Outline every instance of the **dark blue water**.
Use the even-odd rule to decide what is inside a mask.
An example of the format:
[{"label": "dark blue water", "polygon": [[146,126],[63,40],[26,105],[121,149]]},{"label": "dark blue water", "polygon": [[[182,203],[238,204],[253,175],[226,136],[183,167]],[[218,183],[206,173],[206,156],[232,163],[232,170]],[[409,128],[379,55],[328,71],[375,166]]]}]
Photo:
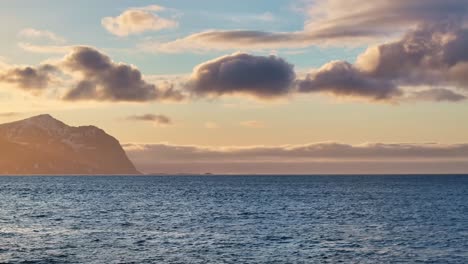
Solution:
[{"label": "dark blue water", "polygon": [[0,263],[309,263],[468,263],[468,176],[248,176],[197,176],[193,177],[0,177]]}]

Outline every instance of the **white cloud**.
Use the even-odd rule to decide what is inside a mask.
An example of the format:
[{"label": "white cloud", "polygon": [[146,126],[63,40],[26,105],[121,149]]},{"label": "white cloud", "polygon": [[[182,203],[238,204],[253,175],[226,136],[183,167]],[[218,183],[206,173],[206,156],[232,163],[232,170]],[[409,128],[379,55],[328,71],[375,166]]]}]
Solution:
[{"label": "white cloud", "polygon": [[164,18],[154,13],[165,10],[164,7],[153,5],[145,7],[128,9],[116,17],[106,17],[101,20],[101,23],[104,28],[112,34],[122,37],[134,34],[140,34],[149,31],[159,31],[165,29],[174,28],[178,26],[178,22],[176,20],[169,18]]}]

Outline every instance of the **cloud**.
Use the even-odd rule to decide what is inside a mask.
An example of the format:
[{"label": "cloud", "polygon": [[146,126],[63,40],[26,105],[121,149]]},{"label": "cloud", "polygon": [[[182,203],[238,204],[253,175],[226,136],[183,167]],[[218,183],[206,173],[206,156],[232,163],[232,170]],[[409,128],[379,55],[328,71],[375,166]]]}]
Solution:
[{"label": "cloud", "polygon": [[[321,45],[335,41],[341,44],[358,43],[362,40],[393,38],[406,31],[401,38],[382,44],[369,47],[354,64],[344,61],[332,61],[294,81],[295,89],[291,89],[291,85],[282,85],[276,90],[272,84],[267,84],[273,88],[263,89],[278,97],[294,92],[307,93],[326,93],[341,97],[365,98],[372,101],[396,102],[405,100],[442,101],[463,101],[465,95],[454,91],[468,89],[468,56],[465,51],[468,46],[468,6],[465,0],[455,0],[441,1],[435,0],[391,1],[379,0],[370,2],[361,0],[329,0],[325,1],[315,1],[305,9],[309,17],[305,24],[303,31],[291,32],[268,32],[245,30],[212,30],[194,34],[168,43],[146,43],[144,48],[172,52],[188,49],[197,51],[225,49],[290,48],[306,47],[317,44]],[[253,85],[233,85],[229,83],[222,83],[219,69],[226,61],[235,60],[234,55],[219,58],[198,66],[192,75],[191,85],[196,94],[204,96],[216,96],[228,94],[247,94],[262,98],[268,98],[258,93],[258,89]],[[421,91],[420,87],[430,87],[428,91]],[[250,74],[251,78],[261,75]],[[242,76],[236,80],[245,80]]]},{"label": "cloud", "polygon": [[147,52],[153,52],[176,53],[189,51],[194,52],[201,52],[244,49],[253,50],[259,50],[285,48],[304,48],[310,46],[311,44],[307,36],[299,32],[268,32],[245,30],[211,30],[193,34],[186,37],[168,42],[147,41],[139,45],[139,48]]},{"label": "cloud", "polygon": [[0,117],[14,117],[22,114],[18,112],[2,112],[1,114],[0,112]]},{"label": "cloud", "polygon": [[265,124],[259,121],[255,120],[250,120],[248,121],[244,121],[239,124],[242,126],[252,128],[264,128],[265,126]]},{"label": "cloud", "polygon": [[256,56],[243,53],[236,53],[234,54],[225,56],[200,64],[194,70],[186,86],[192,93],[198,96],[209,96],[213,97],[225,95],[235,95],[240,94],[254,96],[258,98],[267,99],[283,96],[288,94],[295,78],[294,67],[281,58],[274,56]]},{"label": "cloud", "polygon": [[449,0],[445,1],[433,0],[396,0],[392,1],[378,0],[370,2],[363,0],[327,0],[312,4],[308,10],[309,18],[305,25],[305,31],[311,32],[313,36],[325,38],[346,38],[375,37],[386,36],[401,32],[418,25],[429,23],[437,23],[449,19],[455,19],[460,20],[465,19],[468,12],[468,8],[465,0]]},{"label": "cloud", "polygon": [[137,121],[150,122],[156,125],[159,125],[164,126],[172,124],[172,120],[168,117],[164,115],[149,114],[145,114],[143,115],[134,115],[127,117],[127,120],[133,121]]},{"label": "cloud", "polygon": [[42,91],[55,88],[58,93],[65,93],[60,99],[67,101],[80,101],[84,100],[91,101],[134,102],[165,101],[180,101],[184,99],[184,94],[175,88],[173,83],[161,82],[157,85],[146,81],[140,71],[132,65],[114,62],[105,54],[91,47],[77,46],[61,59],[52,61],[36,66],[20,66],[4,65],[0,70],[0,82],[12,84],[19,88],[39,95]]},{"label": "cloud", "polygon": [[168,9],[164,7],[159,5],[148,5],[150,6],[138,7],[133,7],[129,9],[132,10],[142,10],[146,11],[159,12],[167,10]]},{"label": "cloud", "polygon": [[206,172],[221,173],[303,173],[400,173],[404,172],[423,173],[466,172],[468,168],[468,144],[456,144],[448,145],[431,143],[423,144],[386,144],[380,143],[357,145],[351,145],[336,143],[315,143],[303,145],[269,146],[234,147],[212,147],[159,144],[125,144],[124,147],[129,157],[136,165],[140,169],[146,172],[189,173],[202,173]]},{"label": "cloud", "polygon": [[[468,56],[465,50],[468,45],[468,30],[458,16],[451,19],[420,25],[410,30],[400,38],[383,44],[372,46],[360,55],[354,64],[344,61],[332,61],[302,77],[296,77],[294,66],[277,56],[258,56],[245,53],[236,53],[216,58],[196,66],[188,79],[174,81],[156,85],[145,80],[138,69],[131,65],[113,62],[109,57],[92,48],[86,47],[73,48],[71,54],[64,58],[59,68],[64,72],[82,76],[65,96],[65,100],[127,101],[139,102],[162,100],[182,100],[184,95],[176,86],[195,97],[215,98],[220,96],[239,95],[267,99],[283,98],[298,93],[325,93],[333,96],[363,98],[373,101],[393,102],[422,100],[461,102],[466,98],[464,91],[468,90]],[[13,83],[24,89],[33,86],[40,90],[48,84],[50,73],[35,67],[0,71],[1,81]]]},{"label": "cloud", "polygon": [[125,11],[117,17],[104,17],[101,22],[103,27],[112,34],[122,37],[134,34],[140,34],[149,31],[159,31],[164,29],[173,28],[178,26],[178,22],[174,20],[161,17],[154,13],[164,10],[164,8],[156,5],[146,7],[130,9]]},{"label": "cloud", "polygon": [[307,75],[305,78],[297,81],[298,91],[303,93],[316,92],[323,92],[332,94],[336,96],[357,97],[362,97],[369,98],[373,100],[386,100],[401,95],[401,91],[390,81],[374,78],[368,75],[349,63],[342,61],[335,61],[325,65],[315,72]]},{"label": "cloud", "polygon": [[420,101],[451,102],[458,102],[466,100],[468,98],[464,95],[460,94],[448,89],[441,88],[438,88],[434,89],[430,89],[419,91],[414,92],[410,94],[409,99],[412,100]]},{"label": "cloud", "polygon": [[32,28],[25,28],[18,33],[18,36],[25,38],[32,39],[36,39],[50,41],[56,43],[65,43],[66,41],[64,38],[50,31],[44,30],[40,30]]},{"label": "cloud", "polygon": [[20,42],[17,46],[25,51],[33,53],[46,54],[59,54],[63,55],[69,53],[74,47],[75,46],[61,45],[40,45],[29,43],[24,42]]},{"label": "cloud", "polygon": [[367,51],[358,58],[357,65],[363,69],[370,76],[384,80],[390,80],[398,85],[415,86],[427,85],[432,86],[451,86],[463,88],[468,88],[468,80],[465,76],[468,69],[468,57],[464,51],[464,47],[468,46],[468,30],[463,28],[457,23],[449,22],[422,26],[415,30],[408,32],[401,40],[369,48]]},{"label": "cloud", "polygon": [[379,100],[402,99],[403,90],[409,90],[419,87],[431,87],[432,89],[420,92],[409,92],[411,100],[462,101],[466,96],[454,92],[453,88],[468,90],[468,57],[463,48],[468,46],[468,29],[464,29],[457,21],[446,21],[440,23],[420,26],[408,32],[399,40],[371,47],[358,57],[357,62],[353,65],[344,61],[337,61],[326,64],[321,68],[309,74],[303,79],[297,81],[299,92],[327,92],[341,96],[359,96]]},{"label": "cloud", "polygon": [[46,89],[50,84],[53,80],[52,76],[59,71],[58,68],[50,64],[43,64],[36,67],[26,66],[12,66],[0,72],[0,82],[10,83],[21,89],[36,92]]},{"label": "cloud", "polygon": [[213,30],[197,33],[165,43],[153,42],[147,42],[141,45],[144,50],[157,52],[208,51],[212,50],[257,49],[303,48],[314,45],[356,45],[356,43],[365,43],[374,42],[378,39],[387,38],[420,24],[435,23],[449,19],[458,20],[462,25],[466,20],[468,9],[465,0],[449,0],[445,1],[435,0],[397,0],[393,1],[381,0],[372,1],[358,0],[326,0],[324,1],[311,1],[304,9],[308,17],[302,30],[291,32],[272,32],[248,30]]},{"label": "cloud", "polygon": [[163,90],[152,84],[145,81],[141,73],[138,69],[131,65],[113,62],[109,57],[95,49],[88,47],[75,47],[71,53],[65,57],[61,64],[65,70],[80,74],[82,77],[73,89],[72,89],[65,95],[64,100],[73,101],[83,100],[106,101],[119,101],[140,102],[162,100],[169,100],[178,101],[182,100],[184,96],[172,86],[167,87]]}]

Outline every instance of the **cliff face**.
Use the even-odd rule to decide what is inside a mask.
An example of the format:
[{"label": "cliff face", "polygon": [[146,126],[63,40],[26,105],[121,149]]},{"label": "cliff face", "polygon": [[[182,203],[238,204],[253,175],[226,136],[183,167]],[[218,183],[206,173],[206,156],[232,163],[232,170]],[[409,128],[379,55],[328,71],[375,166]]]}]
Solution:
[{"label": "cliff face", "polygon": [[0,125],[0,174],[8,175],[21,174],[49,174],[53,175],[68,174],[88,175],[93,174],[126,174],[131,175],[139,173],[126,155],[120,144],[116,139],[97,127],[91,126],[71,127],[48,115],[40,115],[23,120]]}]

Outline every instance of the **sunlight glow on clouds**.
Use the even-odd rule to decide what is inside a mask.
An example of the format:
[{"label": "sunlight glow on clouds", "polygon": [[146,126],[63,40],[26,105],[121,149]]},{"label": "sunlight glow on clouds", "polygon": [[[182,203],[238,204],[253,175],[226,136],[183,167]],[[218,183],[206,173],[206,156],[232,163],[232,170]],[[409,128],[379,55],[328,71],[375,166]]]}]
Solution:
[{"label": "sunlight glow on clouds", "polygon": [[260,49],[302,48],[317,45],[323,46],[327,45],[350,46],[366,43],[375,43],[375,41],[392,37],[407,30],[423,23],[430,23],[447,19],[453,19],[465,21],[468,8],[465,0],[418,0],[414,1],[400,0],[389,1],[385,0],[368,1],[364,0],[327,0],[323,1],[313,1],[305,8],[309,18],[305,21],[303,30],[292,32],[272,32],[253,30],[212,30],[196,33],[168,42],[147,42],[141,45],[144,50],[149,51],[174,53],[188,50],[199,51],[248,49],[246,50]]},{"label": "sunlight glow on clouds", "polygon": [[[310,40],[325,38],[329,40],[345,38],[379,37],[383,34],[401,34],[400,27],[410,28],[401,38],[383,44],[370,46],[358,59],[355,64],[345,61],[332,61],[302,76],[297,76],[292,64],[277,56],[258,56],[246,53],[233,53],[204,62],[195,67],[191,75],[174,82],[166,82],[164,91],[145,81],[136,67],[112,62],[108,56],[101,53],[95,53],[95,62],[109,65],[106,70],[82,67],[78,70],[68,64],[65,70],[83,75],[83,80],[65,95],[66,100],[128,101],[143,102],[158,100],[162,98],[180,100],[184,97],[177,89],[185,91],[198,98],[214,98],[222,96],[249,96],[264,100],[289,97],[294,94],[323,93],[338,97],[364,99],[375,102],[409,102],[414,101],[457,102],[464,101],[468,84],[465,73],[468,68],[468,57],[464,56],[464,49],[468,44],[468,30],[464,26],[467,8],[462,0],[450,0],[442,5],[440,1],[395,1],[391,2],[380,0],[369,3],[359,0],[346,1],[340,0],[329,0],[312,4],[305,10],[309,16],[303,32],[286,32],[278,33],[237,30],[231,31],[214,31],[198,33],[188,36],[186,40],[207,40],[201,46],[210,49],[211,42],[222,49],[247,46],[253,48],[257,45],[268,48],[271,43],[283,48],[289,47],[289,43],[306,43]],[[159,17],[153,12],[164,12],[166,8],[156,5],[128,9],[117,17],[107,17],[103,19],[104,26],[116,35],[122,36],[176,26],[178,22]],[[25,50],[38,53],[71,53],[78,57],[77,49],[84,52],[84,48],[69,46],[44,46],[20,42],[19,46]],[[33,80],[43,80],[32,89],[44,87],[48,76],[32,73],[28,76],[23,75],[24,79],[13,77],[21,75],[15,74],[7,78],[4,73],[1,81],[20,84],[22,89]],[[46,38],[59,41],[60,37],[52,32],[29,28],[21,31],[19,35],[34,38]],[[189,48],[198,48],[193,41],[181,42]],[[397,18],[396,29],[391,22]],[[9,73],[20,73],[12,69]],[[226,40],[226,45],[218,43]]]},{"label": "sunlight glow on clouds", "polygon": [[122,37],[134,34],[140,34],[147,31],[159,31],[165,29],[174,28],[178,26],[178,22],[172,19],[162,17],[154,13],[166,10],[162,6],[153,5],[147,7],[130,9],[125,11],[117,17],[106,17],[102,19],[102,26],[112,34]]},{"label": "sunlight glow on clouds", "polygon": [[[151,162],[173,171],[184,166],[184,156],[190,161],[184,169],[202,171],[202,164],[219,172],[246,172],[258,167],[261,172],[278,171],[287,164],[296,164],[296,172],[328,171],[335,164],[338,168],[383,166],[388,169],[408,160],[415,163],[408,168],[435,168],[436,164],[453,170],[468,169],[465,145],[419,144],[382,144],[350,145],[334,143],[278,146],[228,147],[202,147],[228,145],[301,143],[329,140],[352,143],[369,141],[382,142],[437,142],[448,143],[467,142],[468,126],[461,121],[467,111],[468,85],[468,4],[466,0],[328,0],[254,1],[247,6],[239,1],[164,1],[156,3],[171,5],[174,9],[157,5],[137,7],[134,1],[97,1],[92,3],[92,12],[77,12],[91,9],[80,1],[66,3],[65,7],[45,0],[41,12],[32,13],[18,1],[0,2],[4,39],[0,46],[0,100],[6,113],[60,112],[72,122],[95,123],[128,142],[159,142],[167,140],[176,144],[135,145],[126,147],[135,161],[151,171],[155,168]],[[117,119],[132,128],[130,132],[114,124]],[[0,115],[5,120],[13,119],[15,115]],[[256,163],[241,157],[260,158]],[[20,19],[10,19],[10,10]],[[300,9],[291,11],[293,5],[302,5]],[[176,155],[180,160],[170,160],[171,155]],[[201,146],[185,146],[192,143]]]}]

